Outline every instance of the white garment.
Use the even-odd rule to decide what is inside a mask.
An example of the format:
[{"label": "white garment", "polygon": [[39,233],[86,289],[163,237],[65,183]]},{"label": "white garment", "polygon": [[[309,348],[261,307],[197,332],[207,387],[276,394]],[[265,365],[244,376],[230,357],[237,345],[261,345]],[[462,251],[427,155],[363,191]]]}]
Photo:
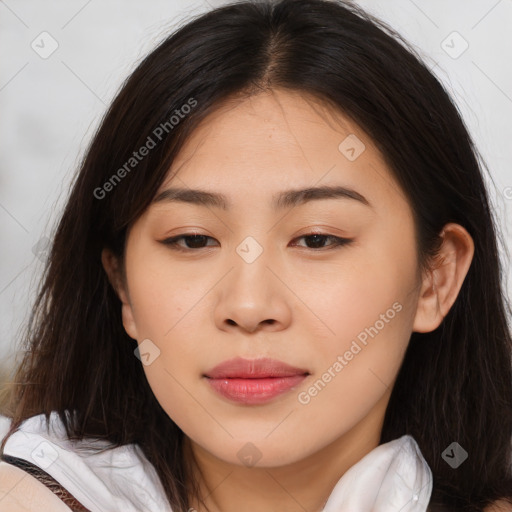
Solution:
[{"label": "white garment", "polygon": [[[108,446],[108,441],[87,439],[88,443],[68,440],[62,423],[56,412],[52,412],[50,419],[50,435],[46,430],[46,420],[43,414],[27,419],[7,441],[4,450],[4,454],[21,458],[34,464],[48,473],[91,512],[172,512],[155,469],[146,458],[138,445],[132,444],[97,453],[97,449]],[[432,490],[432,473],[412,436],[405,436],[377,447],[349,469],[336,484],[324,507],[323,512],[426,512]]]}]

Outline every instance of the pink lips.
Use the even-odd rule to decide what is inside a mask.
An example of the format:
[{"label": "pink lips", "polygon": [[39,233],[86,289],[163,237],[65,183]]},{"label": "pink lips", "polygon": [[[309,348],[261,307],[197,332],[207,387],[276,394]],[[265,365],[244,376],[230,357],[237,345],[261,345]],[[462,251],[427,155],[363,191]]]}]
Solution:
[{"label": "pink lips", "polygon": [[305,379],[310,374],[307,370],[294,367],[280,361],[264,358],[251,360],[236,358],[224,362],[216,366],[204,375],[213,389],[218,393],[228,399],[242,404],[260,404],[268,402],[275,397],[292,389]]}]

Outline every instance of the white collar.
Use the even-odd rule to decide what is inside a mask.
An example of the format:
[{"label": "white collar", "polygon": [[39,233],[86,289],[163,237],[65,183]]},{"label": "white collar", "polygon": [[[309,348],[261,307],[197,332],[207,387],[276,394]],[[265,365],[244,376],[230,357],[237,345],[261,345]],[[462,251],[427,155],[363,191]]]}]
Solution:
[{"label": "white collar", "polygon": [[[46,432],[44,415],[30,417],[7,441],[4,453],[25,459],[44,469],[93,512],[130,511],[145,510],[153,512],[171,511],[155,470],[137,445],[126,445],[101,453],[68,439],[57,413],[51,412],[52,433]],[[432,473],[412,436],[405,435],[400,438],[377,447],[349,469],[338,481],[325,504],[322,512],[426,512],[432,490]],[[106,443],[97,439],[94,443],[99,449]],[[42,454],[42,458],[34,458],[34,453]]]},{"label": "white collar", "polygon": [[321,512],[425,512],[431,497],[433,480],[432,473],[415,440],[410,435],[405,435],[400,438],[377,447],[369,453],[347,471],[336,484]]}]

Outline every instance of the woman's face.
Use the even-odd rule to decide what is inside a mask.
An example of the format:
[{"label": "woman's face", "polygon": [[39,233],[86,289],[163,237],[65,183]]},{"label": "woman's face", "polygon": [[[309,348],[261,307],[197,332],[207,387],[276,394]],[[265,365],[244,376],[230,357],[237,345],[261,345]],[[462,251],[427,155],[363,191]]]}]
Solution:
[{"label": "woman's face", "polygon": [[[229,463],[275,467],[298,461],[353,438],[378,440],[389,396],[415,324],[420,286],[412,212],[402,192],[370,138],[355,124],[338,114],[336,119],[313,98],[294,92],[276,90],[230,104],[207,117],[186,143],[158,194],[170,188],[187,192],[181,200],[162,199],[154,202],[130,229],[126,249],[126,271],[129,299],[123,304],[123,323],[129,335],[138,341],[148,381],[161,406],[190,439],[195,448]],[[278,368],[274,373],[247,375],[233,368],[228,378],[214,379],[213,367],[233,358],[278,360],[299,370],[288,373]],[[324,188],[347,188],[345,193],[314,192],[295,195],[295,190]],[[202,201],[193,189],[224,196],[223,200]],[[167,246],[164,240],[190,234]],[[335,237],[350,241],[337,246]]]}]

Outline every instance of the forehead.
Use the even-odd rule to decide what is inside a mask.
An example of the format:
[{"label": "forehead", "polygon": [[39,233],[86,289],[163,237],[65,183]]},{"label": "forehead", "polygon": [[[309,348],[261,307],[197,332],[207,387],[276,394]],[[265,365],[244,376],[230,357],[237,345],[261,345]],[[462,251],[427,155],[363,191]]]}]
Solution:
[{"label": "forehead", "polygon": [[232,99],[220,105],[202,121],[189,137],[174,161],[167,178],[155,196],[171,186],[208,189],[221,192],[232,198],[259,199],[269,201],[280,191],[298,188],[340,185],[350,189],[365,190],[364,196],[387,195],[390,202],[396,201],[398,196],[405,199],[375,144],[359,126],[330,105],[310,95],[295,91],[277,89],[241,99]]}]

